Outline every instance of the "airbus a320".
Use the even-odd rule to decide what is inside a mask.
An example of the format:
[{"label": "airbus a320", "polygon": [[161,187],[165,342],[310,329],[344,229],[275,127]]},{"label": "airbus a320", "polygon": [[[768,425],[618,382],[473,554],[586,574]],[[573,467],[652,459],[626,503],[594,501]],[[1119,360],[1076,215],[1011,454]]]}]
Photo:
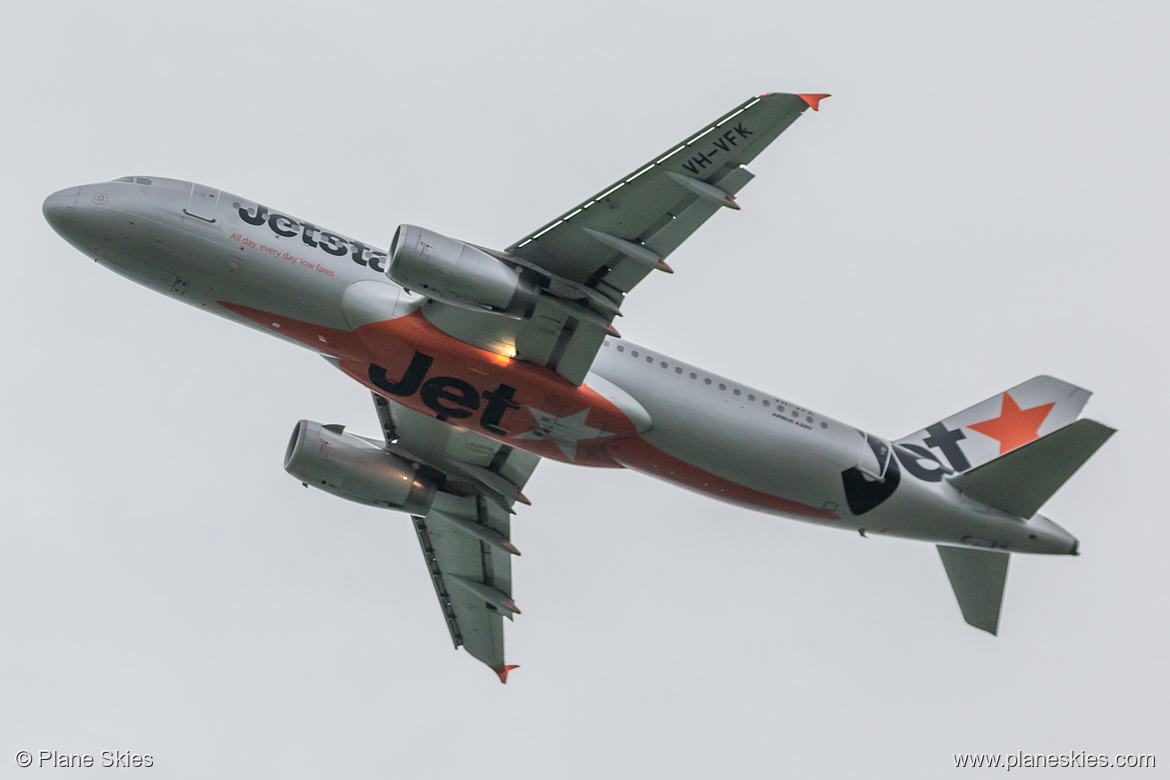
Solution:
[{"label": "airbus a320", "polygon": [[409,513],[452,641],[507,680],[503,623],[521,612],[513,598],[512,515],[540,458],[591,467],[632,469],[740,507],[854,532],[901,537],[935,543],[965,621],[996,634],[1010,553],[1077,555],[1078,540],[1039,512],[1044,503],[1115,431],[1081,415],[1090,392],[1052,377],[1039,376],[892,442],[621,337],[613,324],[628,293],[651,274],[673,272],[665,260],[717,211],[739,209],[738,193],[754,176],[744,167],[825,94],[770,94],[753,97],[587,200],[502,250],[481,246],[411,225],[399,225],[388,250],[214,187],[167,178],[135,176],[63,189],[44,200],[43,215],[60,236],[99,264],[160,293],[313,350],[371,392],[382,435],[357,436],[340,425],[298,421],[283,464],[302,483],[359,503]]}]

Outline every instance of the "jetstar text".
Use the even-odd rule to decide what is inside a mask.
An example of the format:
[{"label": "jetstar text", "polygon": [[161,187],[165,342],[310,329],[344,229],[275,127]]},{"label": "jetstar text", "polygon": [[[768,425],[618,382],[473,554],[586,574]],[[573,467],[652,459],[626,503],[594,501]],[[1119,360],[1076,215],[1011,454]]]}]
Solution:
[{"label": "jetstar text", "polygon": [[268,225],[269,229],[277,236],[288,238],[300,237],[305,246],[318,248],[339,258],[348,254],[355,263],[369,268],[379,273],[385,273],[386,269],[387,253],[373,248],[358,241],[326,231],[311,223],[272,211],[268,207],[258,204],[252,208],[241,206],[237,212],[244,222],[254,226]]}]

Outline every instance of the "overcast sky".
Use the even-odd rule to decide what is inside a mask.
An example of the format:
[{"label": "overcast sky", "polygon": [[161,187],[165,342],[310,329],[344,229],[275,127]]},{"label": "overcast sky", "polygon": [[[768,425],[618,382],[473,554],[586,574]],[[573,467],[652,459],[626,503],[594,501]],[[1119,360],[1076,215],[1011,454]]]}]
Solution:
[{"label": "overcast sky", "polygon": [[[546,778],[943,776],[956,752],[1149,752],[1170,766],[1167,490],[1166,339],[1170,12],[1164,2],[804,3],[390,3],[203,3],[27,3],[5,14],[0,232],[6,244],[3,494],[0,556],[0,776],[35,776],[13,764],[18,749],[153,754],[153,777],[389,777]],[[670,258],[676,275],[651,278],[628,299],[620,329],[627,337],[881,435],[898,437],[1044,372],[1096,391],[1086,413],[1121,430],[1044,510],[1081,539],[1081,558],[1013,557],[998,639],[966,626],[930,545],[852,535],[732,508],[633,473],[540,465],[516,521],[515,598],[525,612],[507,630],[508,661],[522,665],[507,685],[451,644],[408,519],[303,489],[281,469],[287,436],[301,417],[377,434],[368,393],[312,354],[151,293],[101,268],[57,238],[40,215],[41,200],[59,188],[133,174],[200,180],[385,247],[402,221],[501,248],[591,195],[755,93],[833,92],[755,161],[737,213],[720,213]]]}]

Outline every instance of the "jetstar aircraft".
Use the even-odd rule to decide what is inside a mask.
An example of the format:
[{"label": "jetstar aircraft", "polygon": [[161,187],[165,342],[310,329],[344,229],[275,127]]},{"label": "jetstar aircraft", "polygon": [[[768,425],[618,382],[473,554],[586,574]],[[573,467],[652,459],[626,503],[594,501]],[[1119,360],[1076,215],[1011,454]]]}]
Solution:
[{"label": "jetstar aircraft", "polygon": [[238,196],[196,183],[140,176],[64,189],[44,201],[44,217],[65,240],[110,269],[163,294],[307,347],[371,390],[383,437],[358,437],[340,426],[298,421],[287,449],[285,469],[303,483],[356,502],[410,513],[453,642],[507,679],[502,623],[520,612],[513,600],[511,514],[541,457],[587,466],[630,468],[737,506],[841,529],[921,540],[936,544],[963,616],[972,625],[996,634],[1010,552],[1076,555],[1078,540],[1037,510],[1115,431],[1097,422],[1079,418],[1090,392],[1043,375],[893,442],[621,338],[612,324],[627,293],[654,271],[672,273],[665,258],[720,209],[738,209],[737,194],[754,176],[743,167],[824,95],[769,94],[750,99],[568,212],[503,250],[478,246],[406,224],[396,229],[389,252]]}]

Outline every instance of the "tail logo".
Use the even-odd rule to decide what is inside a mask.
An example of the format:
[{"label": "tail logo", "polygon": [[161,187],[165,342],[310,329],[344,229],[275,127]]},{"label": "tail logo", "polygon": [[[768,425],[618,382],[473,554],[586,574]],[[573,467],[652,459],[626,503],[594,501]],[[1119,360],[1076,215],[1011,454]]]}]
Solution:
[{"label": "tail logo", "polygon": [[1004,392],[1000,416],[981,422],[968,425],[965,427],[999,441],[1001,455],[1039,438],[1039,430],[1055,405],[1055,401],[1027,409],[1021,409],[1009,393]]}]

